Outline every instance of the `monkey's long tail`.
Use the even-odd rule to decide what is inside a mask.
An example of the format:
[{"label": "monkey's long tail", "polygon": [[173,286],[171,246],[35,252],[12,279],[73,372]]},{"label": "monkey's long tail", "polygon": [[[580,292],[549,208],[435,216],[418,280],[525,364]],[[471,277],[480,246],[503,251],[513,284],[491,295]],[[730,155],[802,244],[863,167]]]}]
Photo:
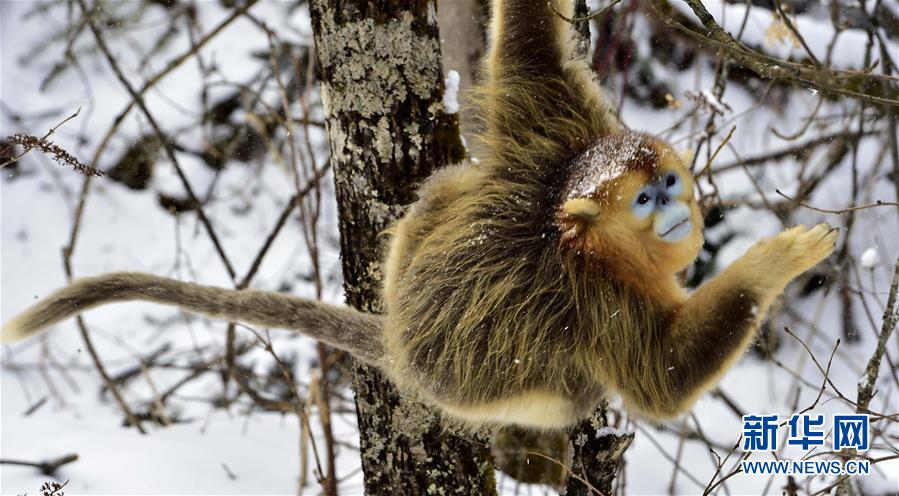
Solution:
[{"label": "monkey's long tail", "polygon": [[18,340],[37,333],[46,327],[87,310],[107,303],[140,300],[176,306],[186,311],[246,324],[295,330],[350,353],[360,359],[374,365],[382,363],[384,352],[380,317],[350,309],[267,291],[226,289],[200,285],[142,273],[118,272],[82,279],[56,291],[4,324],[0,330],[0,341],[6,342]]}]

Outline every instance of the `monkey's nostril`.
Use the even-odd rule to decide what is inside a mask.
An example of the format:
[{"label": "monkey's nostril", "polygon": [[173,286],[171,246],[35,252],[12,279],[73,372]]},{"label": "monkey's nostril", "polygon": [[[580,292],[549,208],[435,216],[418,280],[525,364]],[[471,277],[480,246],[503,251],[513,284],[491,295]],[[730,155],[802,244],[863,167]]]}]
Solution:
[{"label": "monkey's nostril", "polygon": [[669,196],[668,195],[664,193],[660,193],[658,196],[658,201],[660,205],[664,206],[668,204],[670,200]]}]

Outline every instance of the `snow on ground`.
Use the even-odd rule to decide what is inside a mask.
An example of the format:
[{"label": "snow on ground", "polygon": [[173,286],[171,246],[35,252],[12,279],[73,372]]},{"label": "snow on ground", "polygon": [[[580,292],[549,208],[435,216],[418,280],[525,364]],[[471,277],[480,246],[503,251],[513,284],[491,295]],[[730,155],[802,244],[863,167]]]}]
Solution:
[{"label": "snow on ground", "polygon": [[[141,435],[120,427],[121,415],[110,398],[97,396],[100,384],[72,321],[53,329],[45,349],[69,371],[49,370],[50,383],[33,365],[42,361],[43,341],[28,341],[3,348],[0,380],[0,458],[39,460],[76,452],[81,458],[60,471],[70,493],[126,493],[285,494],[297,491],[299,428],[295,417],[249,411],[245,403],[226,411],[212,408],[205,399],[221,390],[216,376],[187,387],[172,400],[180,417],[191,421]],[[100,58],[84,59],[84,71],[91,76],[91,93],[85,92],[77,74],[69,73],[43,93],[37,84],[59,55],[57,44],[42,55],[33,55],[46,33],[63,25],[65,8],[51,9],[51,16],[22,17],[35,3],[3,0],[0,5],[0,137],[24,130],[39,135],[80,106],[83,113],[52,138],[80,157],[90,157],[102,132],[127,101],[117,81]],[[231,283],[201,227],[190,214],[177,220],[157,207],[155,192],[180,193],[180,184],[167,162],[158,164],[152,189],[137,194],[109,180],[94,181],[73,263],[77,276],[117,270],[139,270],[228,287]],[[23,161],[21,174],[0,181],[0,321],[65,282],[59,250],[67,241],[82,178],[34,154]],[[658,430],[645,422],[626,426],[638,434],[627,456],[626,478],[628,494],[667,493],[677,451],[683,449],[675,492],[700,493],[715,472],[715,459],[701,442],[681,442],[669,431],[697,427],[724,452],[740,438],[741,421],[719,400],[706,394],[689,415]],[[110,306],[85,314],[99,351],[113,374],[134,365],[134,358],[171,340],[175,355],[190,355],[197,346],[223,347],[224,324],[185,316],[169,308],[136,303]],[[221,195],[207,209],[239,274],[245,272],[292,190],[288,174],[277,167],[230,166],[219,179],[218,192],[255,191],[253,196]],[[899,254],[899,227],[895,210],[881,208],[859,211],[850,248],[866,271],[862,288],[875,325],[857,308],[861,343],[840,345],[830,374],[836,386],[851,398],[872,350],[893,262]],[[822,377],[799,344],[787,336],[776,358],[800,376],[795,378],[774,363],[747,356],[722,380],[721,387],[746,413],[776,413],[784,417],[812,403]],[[756,106],[744,89],[731,84],[721,99],[738,128],[730,142],[743,158],[791,146],[770,132],[772,125],[786,132],[797,129],[818,102],[813,92],[795,94],[785,110]],[[280,234],[254,282],[254,288],[275,289],[287,279],[294,294],[312,296],[312,286],[302,279],[310,264],[298,226],[294,222]],[[804,322],[781,312],[775,326],[790,325],[821,361],[829,355],[840,332],[839,307],[834,296],[817,293],[794,306]],[[257,65],[249,62],[250,52],[267,48],[264,36],[247,20],[238,20],[201,53],[219,66],[221,78],[238,83],[250,78]],[[198,70],[193,62],[178,69],[147,96],[151,107],[167,128],[174,129],[198,108]],[[711,240],[726,228],[741,233],[719,256],[723,265],[737,258],[757,239],[784,228],[770,213],[743,207],[729,214],[725,224],[706,233]],[[361,494],[355,426],[352,414],[335,415],[335,432],[340,442],[341,494]],[[323,266],[329,275],[325,299],[341,302],[334,205],[329,200],[321,225],[324,235]],[[665,132],[685,111],[652,111],[626,100],[622,117],[632,128]],[[279,2],[263,2],[252,11],[277,27],[302,26],[281,31],[296,40],[309,39],[303,11],[287,15]],[[774,188],[791,193],[798,166],[789,163],[751,171],[770,201],[778,200]],[[842,167],[819,188],[811,203],[827,209],[849,206],[848,167]],[[30,468],[1,465],[0,493],[35,493],[45,478]],[[712,89],[711,70],[674,74],[673,96],[680,99]],[[739,475],[726,482],[730,493],[780,492],[785,480]],[[744,171],[739,168],[720,176],[717,186],[725,198],[758,196]],[[874,493],[899,489],[899,462],[877,464],[879,473],[868,477],[865,488]],[[154,373],[152,381],[138,380],[125,392],[130,404],[139,404],[179,376]],[[297,352],[303,365],[315,357],[311,341],[281,332],[273,333],[278,354]],[[881,390],[872,407],[890,414],[899,410],[899,389],[882,375]],[[204,191],[214,175],[194,158],[179,156],[196,190]],[[860,40],[855,33],[845,33],[835,53],[837,62],[850,66],[857,61]],[[761,43],[771,15],[755,8],[746,37]],[[879,179],[860,202],[894,198],[895,191],[887,179]],[[728,28],[741,20],[741,6],[708,2],[716,17],[723,8]],[[798,222],[842,224],[842,217],[802,209]],[[812,413],[848,413],[850,408],[827,394]],[[665,134],[678,146],[690,149],[696,136],[685,127]],[[201,21],[207,30],[225,16],[223,9],[203,4]],[[143,118],[128,118],[122,135],[133,137],[148,129]],[[870,139],[861,148],[858,161],[870,164],[878,152]],[[132,43],[148,43],[160,29],[149,22],[145,33],[134,33]],[[827,20],[800,19],[800,30],[827,30]],[[126,60],[134,60],[131,44],[122,42],[113,47]],[[36,116],[20,124],[11,122],[8,111]],[[120,139],[107,154],[107,164],[119,154],[126,143]],[[724,164],[738,157],[727,147],[715,162]],[[261,367],[268,362],[264,352],[255,349],[250,355]],[[43,397],[49,401],[30,416],[22,414]],[[515,494],[515,483],[504,478],[503,493]],[[189,46],[181,38],[170,50],[175,54]],[[899,354],[895,339],[889,347],[894,360]],[[16,64],[25,56],[33,59],[26,68]],[[327,148],[322,136],[316,136],[316,147]],[[781,457],[798,457],[803,453],[786,451]],[[319,492],[313,481],[306,493]]]}]

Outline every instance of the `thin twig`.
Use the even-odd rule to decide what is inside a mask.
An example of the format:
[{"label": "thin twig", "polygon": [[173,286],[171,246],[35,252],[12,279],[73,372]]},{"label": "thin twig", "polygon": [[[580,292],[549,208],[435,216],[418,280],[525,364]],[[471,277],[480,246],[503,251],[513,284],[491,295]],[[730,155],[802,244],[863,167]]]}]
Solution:
[{"label": "thin twig", "polygon": [[79,457],[78,453],[73,453],[55,459],[38,462],[32,462],[19,460],[5,459],[0,459],[0,464],[26,466],[38,468],[43,475],[54,476],[57,470],[64,465],[77,461]]},{"label": "thin twig", "polygon": [[783,22],[804,48],[810,59],[816,67],[820,68],[823,66],[807,44],[804,38],[789,18],[782,5],[781,0],[774,0],[776,8]]},{"label": "thin twig", "polygon": [[[253,333],[262,345],[265,350],[272,356],[284,378],[286,384],[294,397],[293,409],[297,416],[300,422],[304,424],[307,430],[311,432],[311,426],[308,415],[305,409],[305,403],[300,396],[295,384],[287,367],[282,360],[276,353],[270,338],[267,332],[265,337],[253,329],[245,326],[248,329]],[[309,436],[316,466],[316,474],[319,484],[326,488],[323,471],[319,461],[320,459],[316,443],[313,436]]]},{"label": "thin twig", "polygon": [[[717,173],[746,166],[753,166],[762,165],[770,161],[775,161],[808,153],[813,149],[823,145],[828,145],[838,140],[842,140],[859,137],[859,133],[855,131],[841,131],[833,133],[822,135],[818,137],[804,142],[793,147],[774,151],[748,158],[727,163],[714,168],[712,172]],[[866,130],[864,136],[880,133],[880,130]]]},{"label": "thin twig", "polygon": [[224,462],[223,463],[222,461],[221,466],[225,472],[228,478],[233,481],[239,479]]},{"label": "thin twig", "polygon": [[[89,176],[103,176],[105,173],[95,168],[89,166],[85,164],[65,149],[46,139],[22,133],[18,133],[6,138],[11,143],[22,146],[25,150],[19,157],[23,156],[32,150],[37,150],[50,157],[56,162],[61,165],[70,167],[80,173]],[[8,164],[18,160],[18,158],[13,158],[3,164]]]},{"label": "thin twig", "polygon": [[708,159],[706,164],[702,170],[696,176],[701,176],[705,173],[710,172],[712,164],[717,157],[720,152],[729,142],[733,136],[737,126],[733,126],[724,139],[718,146],[712,154]]},{"label": "thin twig", "polygon": [[809,205],[801,201],[792,198],[783,193],[779,189],[775,189],[777,194],[803,207],[822,213],[839,214],[843,214],[855,211],[885,206],[899,207],[899,202],[892,202],[879,200],[872,204],[858,206],[854,206],[836,210],[820,208]]},{"label": "thin twig", "polygon": [[556,15],[563,20],[571,24],[579,22],[587,21],[604,14],[608,12],[622,0],[613,0],[610,4],[596,11],[581,17],[569,18],[564,15],[555,8],[552,2],[547,2],[547,4],[554,13]]},{"label": "thin twig", "polygon": [[525,450],[521,452],[528,456],[536,456],[547,460],[559,466],[563,471],[567,472],[568,476],[573,478],[585,485],[591,493],[593,493],[599,496],[607,496],[588,481],[588,480],[572,471],[570,466],[568,466],[560,461],[543,453]]},{"label": "thin twig", "polygon": [[[82,109],[79,106],[78,109],[72,114],[60,122],[49,130],[44,136],[40,138],[41,142],[45,140],[55,133],[58,128],[65,124],[69,121],[77,117],[80,113]],[[12,163],[17,161],[22,158],[30,152],[34,148],[28,148],[20,154],[0,164],[0,169]]]}]

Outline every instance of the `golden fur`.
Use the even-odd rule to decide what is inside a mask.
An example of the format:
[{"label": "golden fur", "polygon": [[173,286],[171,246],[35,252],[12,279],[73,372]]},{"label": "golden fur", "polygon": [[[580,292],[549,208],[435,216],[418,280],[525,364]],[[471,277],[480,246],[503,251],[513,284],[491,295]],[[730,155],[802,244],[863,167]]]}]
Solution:
[{"label": "golden fur", "polygon": [[[490,421],[545,427],[562,427],[590,413],[606,388],[618,392],[631,408],[656,418],[679,414],[742,353],[771,301],[791,279],[831,252],[836,235],[823,228],[788,233],[764,242],[690,298],[674,276],[693,261],[702,245],[702,220],[694,201],[691,176],[668,145],[648,136],[622,131],[607,109],[583,61],[573,58],[567,27],[543,2],[510,1],[494,2],[493,45],[487,60],[487,81],[475,93],[487,129],[482,137],[486,154],[477,166],[461,166],[436,174],[423,188],[421,198],[397,227],[387,266],[385,343],[398,381],[461,419],[476,424]],[[675,171],[686,182],[679,199],[690,207],[693,232],[679,243],[667,243],[653,234],[651,220],[638,220],[628,211],[637,189],[668,171]],[[791,263],[766,265],[763,257],[775,255],[760,246],[785,246],[798,235],[803,246]],[[555,1],[554,6],[565,15],[569,1]],[[619,161],[620,174],[614,171],[615,156],[627,156]],[[543,403],[553,408],[523,407]]]},{"label": "golden fur", "polygon": [[[491,50],[486,61],[486,80],[475,94],[484,122],[481,164],[454,166],[438,172],[420,188],[420,198],[392,231],[383,291],[387,314],[381,319],[281,295],[213,289],[157,278],[145,281],[113,274],[63,289],[4,327],[3,338],[21,337],[85,309],[111,300],[142,299],[177,304],[188,310],[253,323],[301,330],[378,365],[406,391],[443,409],[449,417],[470,425],[515,424],[540,428],[562,428],[590,414],[603,395],[616,391],[631,409],[653,417],[673,416],[684,410],[740,356],[772,301],[790,280],[830,254],[837,234],[824,227],[795,228],[763,241],[691,296],[678,284],[675,274],[691,264],[702,244],[702,220],[693,197],[692,177],[669,146],[654,137],[623,131],[604,102],[584,62],[572,56],[571,29],[543,0],[494,0]],[[672,199],[688,211],[693,231],[675,243],[656,235],[660,216],[637,218],[632,211],[634,196],[646,184],[655,184],[670,171],[683,181],[683,191]],[[570,0],[552,0],[554,8],[570,18]],[[90,283],[108,288],[101,295],[88,294]],[[133,283],[115,289],[116,277]],[[268,303],[257,309],[253,299]]]}]

